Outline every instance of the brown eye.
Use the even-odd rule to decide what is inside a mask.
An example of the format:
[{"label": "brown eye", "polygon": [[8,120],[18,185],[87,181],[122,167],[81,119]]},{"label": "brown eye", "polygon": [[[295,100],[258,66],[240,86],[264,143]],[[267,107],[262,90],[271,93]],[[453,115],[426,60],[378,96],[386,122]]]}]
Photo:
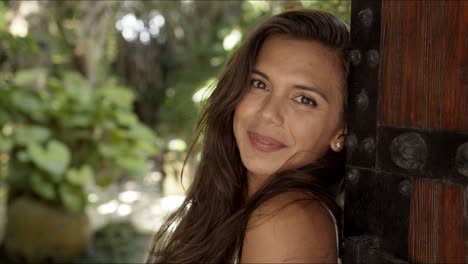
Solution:
[{"label": "brown eye", "polygon": [[318,105],[316,101],[312,98],[303,95],[296,97],[294,100],[302,104],[313,107],[317,107]]},{"label": "brown eye", "polygon": [[263,82],[259,80],[254,79],[253,78],[250,82],[251,85],[256,88],[261,89],[266,89],[267,87],[267,85]]}]

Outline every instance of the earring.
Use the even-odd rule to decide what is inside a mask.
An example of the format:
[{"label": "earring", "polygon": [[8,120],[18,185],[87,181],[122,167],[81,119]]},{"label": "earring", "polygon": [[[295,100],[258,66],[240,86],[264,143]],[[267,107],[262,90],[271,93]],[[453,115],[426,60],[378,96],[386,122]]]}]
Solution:
[{"label": "earring", "polygon": [[333,150],[337,152],[339,151],[341,147],[341,143],[339,142],[338,142],[334,145],[337,147]]}]

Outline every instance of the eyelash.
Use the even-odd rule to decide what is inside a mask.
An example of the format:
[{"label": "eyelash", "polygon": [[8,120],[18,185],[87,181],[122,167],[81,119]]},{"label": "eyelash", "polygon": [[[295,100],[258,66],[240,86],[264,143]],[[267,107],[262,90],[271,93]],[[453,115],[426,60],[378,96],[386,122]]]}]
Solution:
[{"label": "eyelash", "polygon": [[[314,107],[314,108],[318,106],[318,104],[316,100],[310,97],[302,95],[295,97],[294,100],[299,103],[303,104],[307,106]],[[304,103],[304,98],[307,101],[305,102]],[[299,98],[299,100],[296,99]]]},{"label": "eyelash", "polygon": [[[312,107],[314,108],[318,106],[318,104],[316,100],[310,97],[303,95],[301,95],[294,98],[295,101],[308,107]],[[257,79],[251,79],[249,84],[255,88],[265,90],[267,89],[267,85],[263,82]],[[264,87],[259,87],[259,85],[261,85]]]},{"label": "eyelash", "polygon": [[[265,89],[267,88],[267,85],[263,82],[259,80],[255,79],[251,79],[250,82],[251,86],[252,86],[258,89]],[[263,84],[265,86],[262,88],[263,87],[258,87],[255,83],[259,84]]]}]

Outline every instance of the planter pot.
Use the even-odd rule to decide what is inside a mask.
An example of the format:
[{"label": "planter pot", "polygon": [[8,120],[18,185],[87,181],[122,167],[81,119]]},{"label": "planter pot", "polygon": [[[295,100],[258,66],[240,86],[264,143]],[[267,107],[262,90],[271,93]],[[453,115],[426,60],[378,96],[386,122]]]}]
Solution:
[{"label": "planter pot", "polygon": [[29,262],[66,262],[80,255],[87,246],[92,236],[92,231],[89,219],[86,214],[72,214],[67,212],[63,209],[26,196],[23,196],[11,201],[7,208],[7,219],[4,242],[6,251],[9,257],[13,260],[17,260]]}]

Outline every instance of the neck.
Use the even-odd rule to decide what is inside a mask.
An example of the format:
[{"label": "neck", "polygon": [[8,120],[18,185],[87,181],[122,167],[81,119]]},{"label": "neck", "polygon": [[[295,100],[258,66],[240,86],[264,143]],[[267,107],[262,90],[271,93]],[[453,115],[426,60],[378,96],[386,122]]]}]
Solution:
[{"label": "neck", "polygon": [[250,172],[247,172],[248,192],[248,198],[250,198],[254,193],[260,189],[268,177],[268,175],[264,175],[254,174]]}]

